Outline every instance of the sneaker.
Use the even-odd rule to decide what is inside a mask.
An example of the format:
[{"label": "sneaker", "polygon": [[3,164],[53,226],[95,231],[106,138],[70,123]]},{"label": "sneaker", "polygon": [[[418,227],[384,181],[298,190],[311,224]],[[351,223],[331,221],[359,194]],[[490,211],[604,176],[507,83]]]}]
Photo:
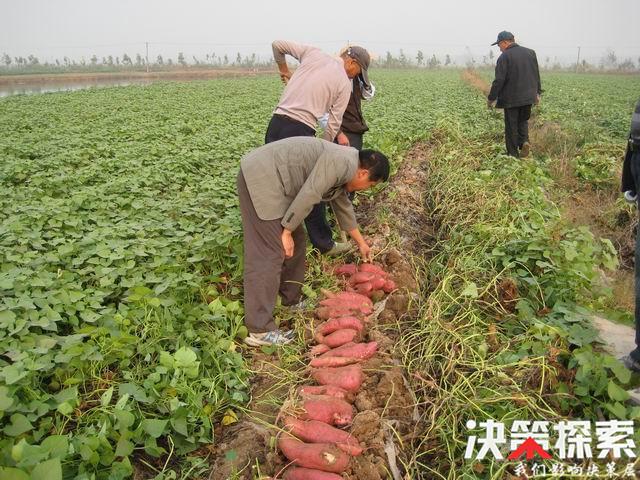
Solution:
[{"label": "sneaker", "polygon": [[631,355],[625,355],[625,356],[620,359],[620,360],[624,365],[625,367],[633,372],[635,372],[640,373],[640,362],[632,358]]},{"label": "sneaker", "polygon": [[530,152],[530,143],[527,141],[526,143],[525,141],[521,148],[519,154],[520,158],[525,158],[529,156]]},{"label": "sneaker", "polygon": [[353,247],[351,243],[347,242],[335,242],[334,245],[329,251],[325,252],[325,254],[331,256],[335,256],[351,251]]},{"label": "sneaker", "polygon": [[294,334],[293,330],[284,331],[277,329],[272,331],[261,333],[251,333],[244,339],[244,343],[250,346],[256,347],[264,345],[274,345],[278,346],[287,344],[291,342]]}]

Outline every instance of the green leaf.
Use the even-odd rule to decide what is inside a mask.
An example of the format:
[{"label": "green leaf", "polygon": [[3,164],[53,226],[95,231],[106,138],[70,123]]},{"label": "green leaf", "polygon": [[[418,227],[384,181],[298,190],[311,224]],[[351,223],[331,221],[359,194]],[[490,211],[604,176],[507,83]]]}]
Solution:
[{"label": "green leaf", "polygon": [[142,427],[144,431],[152,437],[156,438],[160,437],[163,433],[169,420],[150,419],[146,419],[142,421]]},{"label": "green leaf", "polygon": [[177,368],[192,367],[197,360],[197,356],[194,351],[187,347],[181,347],[174,355],[175,361],[175,365]]},{"label": "green leaf", "polygon": [[49,452],[51,457],[59,457],[64,458],[68,451],[69,445],[68,438],[64,435],[52,435],[42,440],[41,447]]},{"label": "green leaf", "polygon": [[628,392],[619,386],[612,380],[610,380],[607,388],[608,394],[611,399],[615,401],[623,401],[627,400],[630,396]]},{"label": "green leaf", "polygon": [[23,414],[18,413],[11,416],[11,424],[6,426],[3,431],[8,435],[14,437],[22,434],[33,429],[33,425],[31,423]]},{"label": "green leaf", "polygon": [[5,329],[9,329],[13,326],[16,316],[12,311],[8,310],[2,310],[4,311],[0,311],[0,328]]},{"label": "green leaf", "polygon": [[34,468],[31,474],[31,480],[62,480],[62,470],[59,458],[55,458],[39,464]]},{"label": "green leaf", "polygon": [[112,386],[104,392],[101,396],[101,404],[103,407],[109,405],[111,401],[114,390],[114,387]]},{"label": "green leaf", "polygon": [[134,448],[134,444],[123,436],[121,436],[118,442],[116,447],[115,456],[123,457],[127,457],[133,452]]},{"label": "green leaf", "polygon": [[14,400],[15,399],[11,397],[9,393],[9,389],[8,388],[4,386],[0,386],[0,411],[5,411],[13,404]]},{"label": "green leaf", "polygon": [[119,423],[119,427],[122,429],[126,429],[132,426],[135,420],[135,416],[130,412],[125,410],[115,409],[114,413]]},{"label": "green leaf", "polygon": [[0,478],[3,480],[30,480],[30,476],[25,472],[19,469],[15,468],[4,467],[0,467]]},{"label": "green leaf", "polygon": [[7,366],[2,369],[2,373],[5,379],[5,383],[8,385],[11,385],[17,382],[21,379],[28,375],[28,371],[24,368],[20,368],[17,364],[13,364]]}]

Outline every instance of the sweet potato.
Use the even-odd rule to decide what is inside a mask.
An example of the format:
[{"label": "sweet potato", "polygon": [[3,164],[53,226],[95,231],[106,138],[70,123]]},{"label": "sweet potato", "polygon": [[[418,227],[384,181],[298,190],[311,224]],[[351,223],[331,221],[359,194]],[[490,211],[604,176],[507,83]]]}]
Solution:
[{"label": "sweet potato", "polygon": [[345,426],[350,424],[353,418],[353,407],[345,401],[328,395],[303,395],[302,406],[305,412],[299,417],[304,420],[316,420],[331,425]]},{"label": "sweet potato", "polygon": [[366,343],[348,343],[333,349],[321,355],[318,359],[333,357],[343,357],[361,359],[367,359],[372,357],[376,353],[378,345],[376,341]]},{"label": "sweet potato", "polygon": [[288,432],[307,443],[334,443],[341,449],[347,453],[354,456],[360,455],[363,450],[357,439],[348,432],[338,429],[320,421],[310,420],[305,421],[297,419],[293,417],[284,417],[284,425]]},{"label": "sweet potato", "polygon": [[332,348],[327,345],[321,342],[325,338],[324,336],[320,334],[316,334],[315,338],[320,343],[317,345],[313,346],[310,350],[310,354],[313,356],[317,356],[327,352]]},{"label": "sweet potato", "polygon": [[350,342],[355,342],[357,338],[359,333],[356,329],[341,329],[324,336],[321,343],[331,348],[335,348]]},{"label": "sweet potato", "polygon": [[[324,307],[332,308],[340,310],[341,309],[346,309],[365,314],[368,314],[372,312],[372,305],[369,303],[363,303],[362,301],[345,298],[333,297],[335,298],[325,299],[320,301],[321,308]],[[358,288],[360,285],[364,285],[359,283]]]},{"label": "sweet potato", "polygon": [[379,276],[375,276],[371,281],[372,289],[374,290],[378,290],[382,289],[384,285],[387,280],[383,277]]},{"label": "sweet potato", "polygon": [[352,393],[345,390],[339,387],[332,385],[328,385],[312,386],[306,385],[299,388],[298,391],[299,395],[325,395],[330,396],[344,400],[349,403],[353,403],[354,397]]},{"label": "sweet potato", "polygon": [[373,286],[371,282],[369,281],[365,281],[367,282],[358,283],[354,288],[355,292],[359,293],[360,294],[367,295],[370,293],[369,292],[373,291]]},{"label": "sweet potato", "polygon": [[334,368],[321,368],[312,370],[311,374],[315,381],[322,385],[331,385],[339,387],[349,392],[353,392],[354,393],[358,391],[363,381],[363,374],[361,366],[359,364],[355,364],[344,367]]},{"label": "sweet potato", "polygon": [[[315,368],[332,367],[340,367],[357,363],[361,362],[363,359],[353,357],[335,356],[324,356],[327,354],[324,354],[319,357],[313,358],[310,362],[310,366]],[[327,352],[328,355],[331,352]]]},{"label": "sweet potato", "polygon": [[280,449],[285,456],[296,465],[307,468],[321,470],[327,472],[340,473],[347,469],[350,458],[346,453],[335,446],[327,443],[307,444],[302,442],[291,435],[285,434],[280,437],[278,443]]},{"label": "sweet potato", "polygon": [[342,291],[334,295],[334,298],[347,299],[356,301],[360,301],[364,304],[372,306],[371,300],[365,296],[352,292]]},{"label": "sweet potato", "polygon": [[385,293],[390,293],[397,288],[396,285],[396,283],[392,280],[387,280],[384,284],[382,288]]},{"label": "sweet potato", "polygon": [[375,274],[379,276],[385,277],[389,274],[383,270],[380,266],[374,264],[364,263],[365,264],[361,264],[358,268],[358,271],[363,272],[370,272]]},{"label": "sweet potato", "polygon": [[357,313],[356,309],[352,309],[344,307],[328,307],[320,306],[315,311],[316,316],[320,319],[327,320],[331,318],[335,318],[343,316],[349,316]]},{"label": "sweet potato", "polygon": [[342,476],[337,474],[323,471],[315,469],[311,469],[298,467],[292,467],[287,469],[284,475],[283,479],[286,480],[343,480]]},{"label": "sweet potato", "polygon": [[361,321],[357,318],[353,316],[344,316],[342,317],[334,318],[327,321],[318,326],[316,332],[323,335],[327,335],[338,330],[347,328],[352,329],[359,331],[359,332],[363,330],[363,325]]},{"label": "sweet potato", "polygon": [[359,283],[368,282],[372,280],[375,276],[375,274],[370,272],[357,272],[350,277],[348,283],[353,286],[359,284]]},{"label": "sweet potato", "polygon": [[357,266],[354,264],[344,264],[336,267],[333,271],[335,275],[348,277],[354,275],[357,271]]}]

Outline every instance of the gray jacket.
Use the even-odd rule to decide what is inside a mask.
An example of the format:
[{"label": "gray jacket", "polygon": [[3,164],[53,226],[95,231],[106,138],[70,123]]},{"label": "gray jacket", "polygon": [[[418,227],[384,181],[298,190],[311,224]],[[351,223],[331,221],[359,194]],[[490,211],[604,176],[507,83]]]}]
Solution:
[{"label": "gray jacket", "polygon": [[241,160],[241,167],[253,205],[259,218],[263,220],[271,220],[280,219],[283,227],[293,231],[299,226],[310,212],[313,206],[321,201],[330,202],[342,230],[349,231],[358,227],[354,211],[344,186],[355,174],[359,164],[358,151],[352,148],[340,146],[318,138],[308,137],[292,137],[262,146],[246,154]]}]

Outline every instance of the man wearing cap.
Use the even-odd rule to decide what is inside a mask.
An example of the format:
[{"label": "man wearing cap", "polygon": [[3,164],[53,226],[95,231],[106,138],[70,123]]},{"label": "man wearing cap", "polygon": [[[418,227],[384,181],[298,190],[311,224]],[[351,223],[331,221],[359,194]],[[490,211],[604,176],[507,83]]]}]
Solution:
[{"label": "man wearing cap", "polygon": [[[370,56],[364,48],[357,46],[348,47],[339,57],[332,56],[315,47],[288,41],[274,41],[272,47],[275,61],[278,66],[281,78],[286,86],[269,124],[265,137],[265,144],[293,136],[315,136],[315,130],[319,120],[328,112],[328,119],[322,138],[329,141],[336,139],[339,144],[349,146],[349,141],[346,135],[339,130],[352,92],[352,80],[358,77],[367,88],[370,83],[367,70],[370,63]],[[335,243],[332,237],[332,232],[325,218],[325,209],[319,204],[312,209],[305,222],[311,242],[321,253],[338,254],[351,249],[348,243]],[[301,63],[292,75],[289,69],[284,55],[290,55]]]},{"label": "man wearing cap", "polygon": [[503,31],[498,34],[497,41],[491,45],[498,45],[502,53],[498,58],[495,69],[495,76],[488,98],[488,107],[504,108],[505,138],[507,153],[516,158],[529,156],[530,148],[528,130],[528,121],[530,117],[532,105],[538,103],[542,92],[538,64],[535,51],[516,44],[513,34],[507,31]]}]

